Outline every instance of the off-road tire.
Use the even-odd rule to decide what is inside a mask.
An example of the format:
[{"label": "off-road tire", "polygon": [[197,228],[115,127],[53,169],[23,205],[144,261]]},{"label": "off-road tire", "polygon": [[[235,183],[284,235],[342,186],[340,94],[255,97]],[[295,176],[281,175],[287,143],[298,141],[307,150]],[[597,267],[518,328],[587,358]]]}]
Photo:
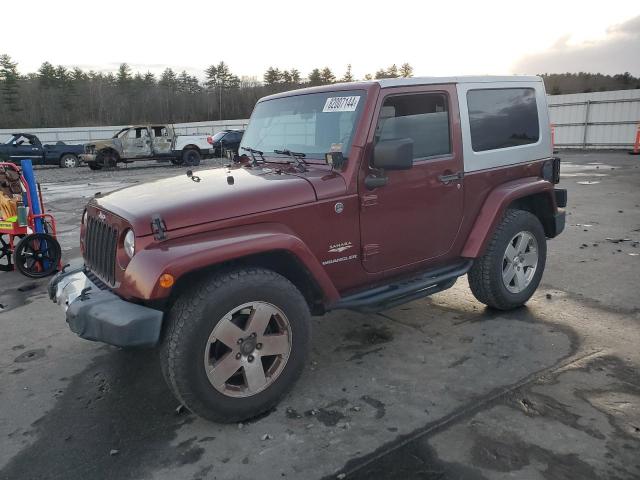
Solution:
[{"label": "off-road tire", "polygon": [[73,168],[78,167],[79,163],[79,161],[76,155],[72,154],[64,154],[60,159],[59,164],[60,168]]},{"label": "off-road tire", "polygon": [[87,164],[91,170],[100,170],[104,167],[102,165],[97,163],[98,162],[88,162]]},{"label": "off-road tire", "polygon": [[189,166],[196,166],[200,165],[201,159],[201,155],[199,151],[193,148],[190,148],[182,151],[182,164]]},{"label": "off-road tire", "polygon": [[[477,300],[492,308],[503,310],[510,310],[524,305],[531,297],[539,285],[544,269],[546,261],[546,239],[544,230],[538,218],[528,211],[508,209],[495,230],[484,254],[476,260],[468,274],[468,280],[471,291]],[[538,259],[538,264],[529,284],[520,293],[512,293],[506,288],[502,277],[503,259],[508,243],[518,232],[530,232],[537,241]]]},{"label": "off-road tire", "polygon": [[[260,268],[244,268],[216,274],[184,292],[176,301],[168,313],[159,354],[164,377],[177,399],[192,412],[206,419],[223,423],[235,422],[254,417],[273,408],[297,381],[304,367],[310,344],[310,314],[308,306],[300,291],[284,277],[272,271]],[[291,348],[287,362],[278,377],[265,389],[251,396],[236,398],[225,395],[212,386],[206,375],[203,358],[209,336],[215,327],[227,313],[240,305],[257,300],[275,305],[285,313],[291,328]]]}]

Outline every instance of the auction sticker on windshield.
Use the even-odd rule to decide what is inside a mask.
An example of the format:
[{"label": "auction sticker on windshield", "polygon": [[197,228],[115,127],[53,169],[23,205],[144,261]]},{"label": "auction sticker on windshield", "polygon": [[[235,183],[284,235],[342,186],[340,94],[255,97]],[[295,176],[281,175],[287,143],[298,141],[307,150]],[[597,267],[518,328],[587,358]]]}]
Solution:
[{"label": "auction sticker on windshield", "polygon": [[329,97],[326,101],[322,112],[342,112],[355,111],[359,101],[360,96],[346,96],[342,97]]}]

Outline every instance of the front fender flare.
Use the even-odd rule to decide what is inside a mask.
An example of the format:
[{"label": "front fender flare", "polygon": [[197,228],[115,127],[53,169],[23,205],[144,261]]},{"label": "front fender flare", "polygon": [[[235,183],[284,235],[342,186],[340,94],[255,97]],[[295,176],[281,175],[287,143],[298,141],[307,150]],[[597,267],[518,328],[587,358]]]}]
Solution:
[{"label": "front fender flare", "polygon": [[170,289],[164,289],[158,285],[159,276],[165,273],[173,275],[176,280],[188,273],[204,268],[256,254],[274,251],[286,251],[295,256],[312,276],[322,291],[326,303],[338,300],[339,294],[334,285],[317,259],[302,240],[284,225],[271,223],[230,228],[171,239],[151,245],[134,256],[127,267],[119,289],[132,298],[151,300],[166,298],[170,293]]},{"label": "front fender flare", "polygon": [[555,209],[554,184],[537,177],[527,177],[501,184],[490,192],[485,201],[463,248],[461,256],[467,258],[477,258],[482,255],[497,225],[509,205],[516,200],[533,194],[542,193],[548,194]]}]

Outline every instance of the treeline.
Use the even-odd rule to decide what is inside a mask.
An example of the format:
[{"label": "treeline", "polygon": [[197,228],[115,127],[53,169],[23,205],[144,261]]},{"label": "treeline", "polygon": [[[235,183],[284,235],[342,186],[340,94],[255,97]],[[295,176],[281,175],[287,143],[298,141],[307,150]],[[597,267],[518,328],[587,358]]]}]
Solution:
[{"label": "treeline", "polygon": [[[295,68],[281,70],[270,66],[259,81],[256,77],[240,77],[234,74],[226,63],[222,62],[205,68],[205,79],[199,79],[185,71],[177,72],[168,67],[159,77],[151,73],[134,72],[125,62],[116,71],[107,73],[57,66],[45,61],[36,72],[24,74],[19,71],[17,63],[8,55],[0,55],[0,128],[89,126],[129,124],[148,122],[185,122],[245,118],[249,116],[257,99],[268,94],[310,86],[356,81],[349,64],[341,75],[335,73],[328,67],[316,68],[304,75]],[[556,94],[640,88],[640,79],[627,72],[614,76],[581,72],[543,75],[548,94]],[[413,69],[409,63],[382,68],[364,76],[364,80],[413,76]]]},{"label": "treeline", "polygon": [[620,74],[614,75],[595,74],[583,72],[577,73],[549,74],[541,75],[544,80],[547,93],[552,95],[576,93],[587,93],[601,91],[633,89],[640,89],[640,77],[635,77],[628,72]]},{"label": "treeline", "polygon": [[[107,73],[57,66],[45,61],[36,72],[23,74],[9,55],[0,55],[0,128],[88,126],[130,124],[149,122],[185,122],[245,118],[249,116],[256,101],[262,96],[287,90],[344,81],[354,81],[350,64],[339,78],[327,67],[314,69],[305,77],[296,69],[286,70],[270,67],[265,73],[261,82],[251,77],[240,77],[232,73],[228,65],[223,62],[207,67],[203,81],[185,71],[178,73],[167,67],[159,77],[151,73],[133,72],[127,63],[121,64],[116,72]],[[394,65],[377,71],[365,78],[412,76],[413,68],[406,63],[398,67]]]}]

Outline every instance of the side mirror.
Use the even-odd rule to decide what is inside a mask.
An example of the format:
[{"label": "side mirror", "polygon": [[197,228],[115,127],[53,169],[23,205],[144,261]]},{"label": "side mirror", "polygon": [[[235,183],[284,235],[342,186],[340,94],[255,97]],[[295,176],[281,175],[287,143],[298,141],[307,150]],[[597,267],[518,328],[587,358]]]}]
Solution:
[{"label": "side mirror", "polygon": [[404,139],[390,140],[378,142],[374,148],[373,161],[373,167],[386,170],[406,170],[412,168],[413,164],[413,148],[414,142],[410,139],[406,138]]}]

